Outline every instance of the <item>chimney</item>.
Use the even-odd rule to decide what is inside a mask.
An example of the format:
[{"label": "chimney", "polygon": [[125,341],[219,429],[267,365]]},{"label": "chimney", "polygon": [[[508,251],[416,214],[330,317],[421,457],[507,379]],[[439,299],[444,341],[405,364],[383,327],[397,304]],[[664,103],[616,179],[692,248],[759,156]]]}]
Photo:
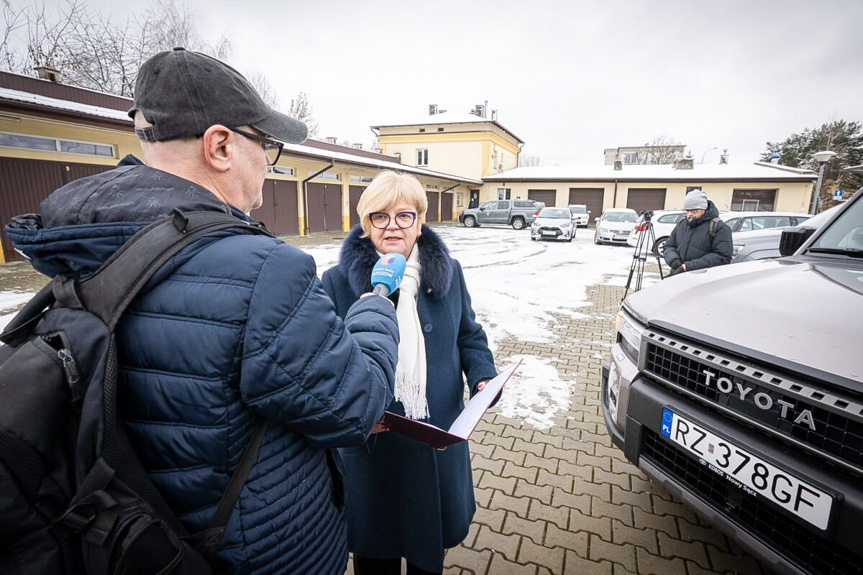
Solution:
[{"label": "chimney", "polygon": [[475,105],[473,113],[477,116],[483,118],[485,117],[485,106],[481,104],[476,104],[478,105]]},{"label": "chimney", "polygon": [[326,137],[325,139],[327,143],[333,144],[337,144],[337,137]]},{"label": "chimney", "polygon": [[363,147],[362,143],[356,143],[352,144],[352,146],[354,149],[361,150],[363,149]]},{"label": "chimney", "polygon": [[498,110],[492,110],[491,113],[491,119],[496,122]]},{"label": "chimney", "polygon": [[46,66],[38,66],[33,69],[35,69],[39,78],[48,80],[54,83],[60,83],[60,71],[50,67]]},{"label": "chimney", "polygon": [[[728,164],[728,159],[729,155],[727,149],[724,149],[723,152],[720,157],[720,164]],[[771,157],[771,162],[773,163],[777,163],[779,158],[777,153],[776,156],[776,161],[774,162],[772,158]]]},{"label": "chimney", "polygon": [[614,170],[617,171],[621,171],[623,163],[620,159],[615,159],[614,162]]},{"label": "chimney", "polygon": [[429,115],[436,115],[438,112],[438,106],[435,104],[429,104]]},{"label": "chimney", "polygon": [[694,166],[694,158],[690,156],[686,157],[676,158],[673,162],[673,168],[679,170],[692,170]]},{"label": "chimney", "polygon": [[380,147],[374,147],[373,150],[373,152],[380,154],[384,153],[383,152],[383,149]]}]

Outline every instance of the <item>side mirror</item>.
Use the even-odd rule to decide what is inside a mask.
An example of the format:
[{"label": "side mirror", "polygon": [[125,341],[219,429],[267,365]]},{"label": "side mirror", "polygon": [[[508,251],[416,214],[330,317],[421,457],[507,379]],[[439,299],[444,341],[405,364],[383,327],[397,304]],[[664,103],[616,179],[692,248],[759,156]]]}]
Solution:
[{"label": "side mirror", "polygon": [[816,232],[815,228],[802,226],[784,228],[781,235],[779,249],[781,256],[787,256],[792,255]]},{"label": "side mirror", "polygon": [[600,220],[600,217],[598,216],[594,218],[594,221],[597,222]]}]

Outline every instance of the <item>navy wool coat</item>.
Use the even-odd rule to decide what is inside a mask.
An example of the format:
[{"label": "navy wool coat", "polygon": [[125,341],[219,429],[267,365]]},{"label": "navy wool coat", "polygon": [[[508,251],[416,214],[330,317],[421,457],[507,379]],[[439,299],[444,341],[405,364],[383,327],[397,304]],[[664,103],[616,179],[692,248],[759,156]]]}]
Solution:
[{"label": "navy wool coat", "polygon": [[732,233],[729,227],[723,221],[718,221],[715,230],[715,236],[710,238],[710,221],[718,217],[719,213],[712,201],[708,201],[708,207],[702,216],[690,222],[685,219],[681,219],[672,231],[664,247],[664,258],[669,265],[677,259],[686,265],[687,271],[691,271],[730,263],[733,250]]},{"label": "navy wool coat", "polygon": [[[412,564],[429,571],[443,570],[443,549],[458,545],[466,536],[475,511],[472,476],[467,441],[440,450],[393,432],[374,434],[364,446],[340,450],[344,461],[347,489],[347,513],[349,548],[356,555],[375,558],[406,557]],[[427,357],[427,396],[430,418],[424,421],[447,430],[463,409],[464,373],[472,396],[479,381],[497,375],[483,328],[476,322],[460,265],[450,257],[445,244],[431,229],[424,225],[414,249],[418,249],[422,275],[417,304]],[[343,243],[339,264],[323,273],[324,290],[331,296],[340,315],[346,314],[359,295],[370,290],[370,272],[378,257],[370,238],[361,238],[362,231],[357,225]],[[387,409],[404,416],[402,404],[394,401]]]},{"label": "navy wool coat", "polygon": [[274,238],[242,233],[247,217],[221,203],[213,194],[189,181],[143,166],[120,168],[70,183],[43,201],[41,216],[18,217],[8,229],[16,247],[24,251],[38,270],[51,276],[61,273],[80,279],[90,274],[137,230],[174,209],[231,211],[238,219],[238,228],[206,235],[168,261],[138,296],[118,326],[119,404],[129,437],[148,474],[190,533],[205,529],[261,417],[270,421],[264,442],[228,524],[219,556],[220,573],[343,575],[347,561],[347,540],[336,459],[328,456],[327,448],[361,446],[391,398],[397,351],[397,324],[392,306],[380,298],[366,298],[338,316],[319,282],[313,258]]}]

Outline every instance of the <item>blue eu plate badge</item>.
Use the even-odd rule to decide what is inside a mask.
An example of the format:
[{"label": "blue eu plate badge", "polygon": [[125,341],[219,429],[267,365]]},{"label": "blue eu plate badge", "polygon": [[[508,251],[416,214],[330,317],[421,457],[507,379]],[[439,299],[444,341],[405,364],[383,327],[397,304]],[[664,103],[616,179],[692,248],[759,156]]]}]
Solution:
[{"label": "blue eu plate badge", "polygon": [[661,431],[662,435],[670,438],[672,429],[673,419],[674,415],[672,411],[667,408],[663,408],[662,412]]}]

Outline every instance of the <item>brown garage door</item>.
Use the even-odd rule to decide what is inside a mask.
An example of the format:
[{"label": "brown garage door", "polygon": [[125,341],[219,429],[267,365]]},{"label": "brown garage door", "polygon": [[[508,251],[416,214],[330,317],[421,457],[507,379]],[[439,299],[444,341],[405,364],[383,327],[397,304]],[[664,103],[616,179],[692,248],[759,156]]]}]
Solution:
[{"label": "brown garage door", "polygon": [[569,193],[569,204],[581,204],[586,205],[589,212],[589,225],[594,225],[594,219],[602,214],[604,202],[604,190],[601,188],[570,188]]},{"label": "brown garage door", "polygon": [[440,221],[439,214],[439,202],[440,192],[427,192],[428,206],[426,217],[426,222],[436,222]]},{"label": "brown garage door", "polygon": [[357,208],[361,195],[365,190],[365,186],[349,186],[349,205],[350,227],[354,227],[360,223],[359,215],[357,212]]},{"label": "brown garage door", "polygon": [[634,210],[639,214],[646,210],[660,210],[665,209],[665,203],[666,189],[650,189],[630,188],[628,191],[627,203],[626,207]]},{"label": "brown garage door", "polygon": [[443,193],[441,199],[441,221],[452,221],[453,217],[453,194],[449,193]]},{"label": "brown garage door", "polygon": [[8,237],[3,229],[15,215],[38,212],[41,201],[57,188],[76,179],[109,170],[110,166],[74,164],[32,160],[0,158],[0,237],[2,237],[3,253],[7,262],[24,259],[14,251]]},{"label": "brown garage door", "polygon": [[341,202],[342,198],[341,185],[308,182],[307,187],[308,217],[308,225],[310,233],[330,231],[338,231],[342,229],[341,216]]},{"label": "brown garage door", "polygon": [[528,198],[535,201],[544,203],[546,207],[554,207],[556,204],[556,190],[528,190]]},{"label": "brown garage door", "polygon": [[294,236],[299,234],[299,227],[297,193],[297,183],[292,181],[274,180],[268,180],[264,181],[262,206],[251,212],[251,216],[265,224],[268,230],[276,236]]}]

